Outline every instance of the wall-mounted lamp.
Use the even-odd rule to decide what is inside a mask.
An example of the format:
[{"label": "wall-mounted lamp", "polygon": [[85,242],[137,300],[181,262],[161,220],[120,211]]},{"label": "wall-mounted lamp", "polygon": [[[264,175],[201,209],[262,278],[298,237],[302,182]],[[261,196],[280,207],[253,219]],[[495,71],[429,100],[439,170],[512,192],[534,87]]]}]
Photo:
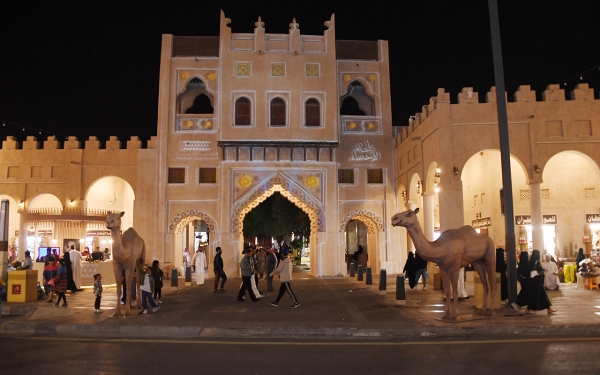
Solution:
[{"label": "wall-mounted lamp", "polygon": [[24,206],[24,202],[21,200],[18,205],[19,205],[20,208],[23,208]]},{"label": "wall-mounted lamp", "polygon": [[477,213],[476,216],[477,219],[481,219],[481,213]]},{"label": "wall-mounted lamp", "polygon": [[441,169],[439,168],[440,167],[436,168],[434,177],[440,177],[441,173]]},{"label": "wall-mounted lamp", "polygon": [[453,167],[453,171],[454,175],[458,175],[459,174],[459,170],[458,167]]},{"label": "wall-mounted lamp", "polygon": [[533,171],[536,173],[540,173],[540,169],[538,165],[536,163],[533,167]]},{"label": "wall-mounted lamp", "polygon": [[69,203],[69,206],[74,206],[74,200],[71,199]]},{"label": "wall-mounted lamp", "polygon": [[416,189],[417,194],[420,194],[421,192],[421,182],[420,180],[416,182],[417,191]]}]

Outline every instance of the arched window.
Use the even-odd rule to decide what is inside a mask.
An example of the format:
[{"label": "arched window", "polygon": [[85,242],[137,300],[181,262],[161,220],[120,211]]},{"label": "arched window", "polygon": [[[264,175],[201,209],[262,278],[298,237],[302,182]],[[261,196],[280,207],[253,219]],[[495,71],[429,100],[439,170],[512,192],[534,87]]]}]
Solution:
[{"label": "arched window", "polygon": [[341,102],[340,115],[363,116],[375,116],[375,105],[374,101],[367,93],[364,87],[361,83],[355,81],[349,84],[346,94],[340,98]]},{"label": "arched window", "polygon": [[270,126],[286,126],[286,106],[285,101],[281,98],[275,98],[271,100],[270,107]]},{"label": "arched window", "polygon": [[320,104],[318,100],[314,98],[309,98],[305,103],[305,126],[321,126],[320,115]]},{"label": "arched window", "polygon": [[187,114],[213,114],[214,110],[209,97],[204,94],[199,94],[194,100],[192,107],[188,108],[185,112]]},{"label": "arched window", "polygon": [[245,97],[241,97],[236,100],[235,105],[235,125],[251,125],[251,103],[249,99]]},{"label": "arched window", "polygon": [[212,105],[213,101],[212,95],[207,91],[204,83],[198,78],[193,78],[188,83],[185,90],[177,97],[177,113],[182,114],[213,114],[214,110]]}]

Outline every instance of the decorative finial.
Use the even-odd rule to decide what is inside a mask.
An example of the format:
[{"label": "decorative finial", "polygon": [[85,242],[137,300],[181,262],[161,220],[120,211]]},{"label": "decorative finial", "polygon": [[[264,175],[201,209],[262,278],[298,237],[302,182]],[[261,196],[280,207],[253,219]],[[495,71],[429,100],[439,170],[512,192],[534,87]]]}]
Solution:
[{"label": "decorative finial", "polygon": [[262,22],[261,18],[259,15],[258,20],[255,24],[255,28],[260,29],[264,29],[264,22]]},{"label": "decorative finial", "polygon": [[294,17],[292,23],[289,24],[289,26],[290,30],[294,30],[299,29],[299,24],[297,23],[295,18]]}]

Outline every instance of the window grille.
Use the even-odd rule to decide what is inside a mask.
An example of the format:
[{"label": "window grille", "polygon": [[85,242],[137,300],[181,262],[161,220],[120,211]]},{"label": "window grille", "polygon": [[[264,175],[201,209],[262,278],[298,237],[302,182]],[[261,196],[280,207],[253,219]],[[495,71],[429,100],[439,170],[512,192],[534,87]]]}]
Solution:
[{"label": "window grille", "polygon": [[520,191],[519,198],[520,196],[520,201],[529,201],[530,199],[530,191],[526,189],[524,190],[520,190]]},{"label": "window grille", "polygon": [[367,182],[370,184],[382,184],[383,182],[383,169],[368,169],[367,172]]},{"label": "window grille", "polygon": [[200,168],[199,171],[199,183],[216,183],[217,181],[217,169],[215,168]]},{"label": "window grille", "polygon": [[185,183],[185,168],[169,168],[168,171],[168,183],[173,184],[181,184]]},{"label": "window grille", "polygon": [[338,183],[343,184],[353,184],[354,182],[354,170],[352,169],[342,169],[338,170]]},{"label": "window grille", "polygon": [[595,197],[595,188],[585,188],[584,193],[585,198],[588,199],[594,199]]},{"label": "window grille", "polygon": [[549,189],[541,189],[541,199],[544,200],[549,200],[550,198],[550,194]]}]

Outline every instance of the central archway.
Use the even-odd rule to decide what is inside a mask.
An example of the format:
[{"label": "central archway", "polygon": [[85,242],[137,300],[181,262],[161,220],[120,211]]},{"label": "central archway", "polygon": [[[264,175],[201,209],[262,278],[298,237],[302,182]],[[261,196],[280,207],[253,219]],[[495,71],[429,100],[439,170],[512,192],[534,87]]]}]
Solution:
[{"label": "central archway", "polygon": [[[245,215],[277,191],[309,216],[311,232],[310,239],[310,260],[311,264],[315,264],[314,249],[316,242],[316,233],[325,231],[325,223],[324,212],[317,200],[309,193],[281,174],[278,174],[273,177],[265,181],[261,184],[250,194],[238,201],[234,208],[231,221],[232,225],[231,231],[238,234],[240,237],[239,245],[243,247],[243,223]],[[315,275],[315,267],[311,267],[311,273]]]}]

